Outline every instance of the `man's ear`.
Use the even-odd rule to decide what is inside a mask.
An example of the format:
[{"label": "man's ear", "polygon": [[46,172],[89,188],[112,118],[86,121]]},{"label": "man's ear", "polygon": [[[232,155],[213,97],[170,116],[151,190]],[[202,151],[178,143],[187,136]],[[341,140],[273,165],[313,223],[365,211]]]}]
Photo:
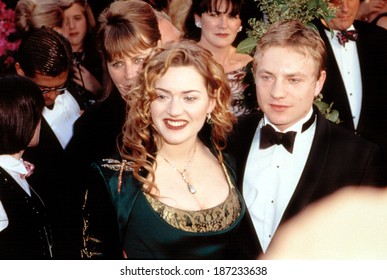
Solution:
[{"label": "man's ear", "polygon": [[327,71],[323,70],[320,72],[320,76],[316,83],[315,94],[314,94],[316,98],[319,94],[320,94],[326,79],[326,72]]},{"label": "man's ear", "polygon": [[17,61],[15,64],[15,69],[17,74],[21,76],[25,76],[25,74],[20,65]]}]

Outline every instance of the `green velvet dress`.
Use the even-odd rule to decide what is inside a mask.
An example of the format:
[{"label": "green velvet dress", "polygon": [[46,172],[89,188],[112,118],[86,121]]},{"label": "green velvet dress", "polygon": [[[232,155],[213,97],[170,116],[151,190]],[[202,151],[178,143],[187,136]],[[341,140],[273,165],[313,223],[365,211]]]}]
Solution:
[{"label": "green velvet dress", "polygon": [[187,211],[171,207],[144,193],[141,188],[141,184],[134,177],[129,163],[117,158],[115,159],[107,159],[94,165],[94,170],[86,189],[85,202],[83,209],[83,245],[81,251],[83,258],[98,258],[111,259],[122,258],[123,249],[129,259],[245,259],[251,257],[245,253],[243,240],[246,233],[245,228],[241,225],[246,219],[246,208],[242,197],[234,185],[235,180],[233,168],[226,162],[223,167],[229,182],[230,190],[227,199],[222,203],[212,208],[199,211]]}]

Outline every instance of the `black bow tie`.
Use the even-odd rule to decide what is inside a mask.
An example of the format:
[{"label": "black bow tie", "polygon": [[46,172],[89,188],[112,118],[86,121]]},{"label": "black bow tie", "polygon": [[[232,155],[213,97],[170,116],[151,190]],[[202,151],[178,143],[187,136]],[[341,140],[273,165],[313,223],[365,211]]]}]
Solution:
[{"label": "black bow tie", "polygon": [[284,133],[275,131],[275,129],[269,124],[262,127],[261,132],[260,149],[265,149],[270,147],[274,145],[274,144],[279,145],[283,145],[287,151],[291,153],[293,152],[294,140],[296,135],[296,131],[291,131]]},{"label": "black bow tie", "polygon": [[345,43],[349,41],[349,40],[356,41],[358,38],[358,31],[356,30],[352,30],[348,31],[339,31],[337,34],[338,39],[339,43],[343,46],[345,46]]},{"label": "black bow tie", "polygon": [[[297,132],[293,131],[289,131],[285,133],[277,132],[271,125],[267,124],[267,125],[263,126],[261,130],[260,149],[265,149],[270,147],[274,145],[283,145],[286,150],[291,153],[293,152],[294,141],[296,136]],[[316,117],[314,113],[308,120],[303,124],[301,132],[302,133],[308,129],[314,122]]]}]

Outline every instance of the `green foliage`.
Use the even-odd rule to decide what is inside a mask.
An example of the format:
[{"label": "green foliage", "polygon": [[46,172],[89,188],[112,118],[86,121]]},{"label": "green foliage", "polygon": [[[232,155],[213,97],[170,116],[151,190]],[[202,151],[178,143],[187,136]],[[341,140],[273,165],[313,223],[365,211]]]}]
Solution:
[{"label": "green foliage", "polygon": [[329,0],[254,0],[259,2],[257,5],[265,16],[267,21],[254,19],[256,18],[249,19],[249,24],[251,28],[247,30],[248,38],[241,42],[238,46],[237,51],[241,53],[245,53],[252,54],[257,42],[263,35],[271,24],[278,21],[287,20],[297,20],[305,24],[312,25],[312,21],[317,18],[328,21],[335,16],[335,9],[329,5]]},{"label": "green foliage", "polygon": [[333,109],[333,102],[329,104],[326,103],[322,101],[324,95],[320,94],[319,95],[315,100],[314,103],[318,108],[321,113],[329,120],[337,124],[338,124],[341,122],[339,118],[339,113],[337,110]]}]

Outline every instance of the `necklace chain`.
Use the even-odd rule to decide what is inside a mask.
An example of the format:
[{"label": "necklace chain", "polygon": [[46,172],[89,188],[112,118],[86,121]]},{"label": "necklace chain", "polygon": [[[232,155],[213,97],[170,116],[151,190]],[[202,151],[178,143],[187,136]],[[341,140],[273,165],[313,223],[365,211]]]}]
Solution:
[{"label": "necklace chain", "polygon": [[185,173],[190,166],[193,160],[196,150],[197,145],[195,142],[195,146],[193,152],[193,153],[189,160],[182,171],[178,170],[176,166],[169,162],[165,157],[160,154],[159,154],[165,161],[168,164],[176,171],[180,174],[183,180],[187,185],[187,187],[191,194],[195,194],[196,192],[196,190],[192,184],[191,185]]}]

